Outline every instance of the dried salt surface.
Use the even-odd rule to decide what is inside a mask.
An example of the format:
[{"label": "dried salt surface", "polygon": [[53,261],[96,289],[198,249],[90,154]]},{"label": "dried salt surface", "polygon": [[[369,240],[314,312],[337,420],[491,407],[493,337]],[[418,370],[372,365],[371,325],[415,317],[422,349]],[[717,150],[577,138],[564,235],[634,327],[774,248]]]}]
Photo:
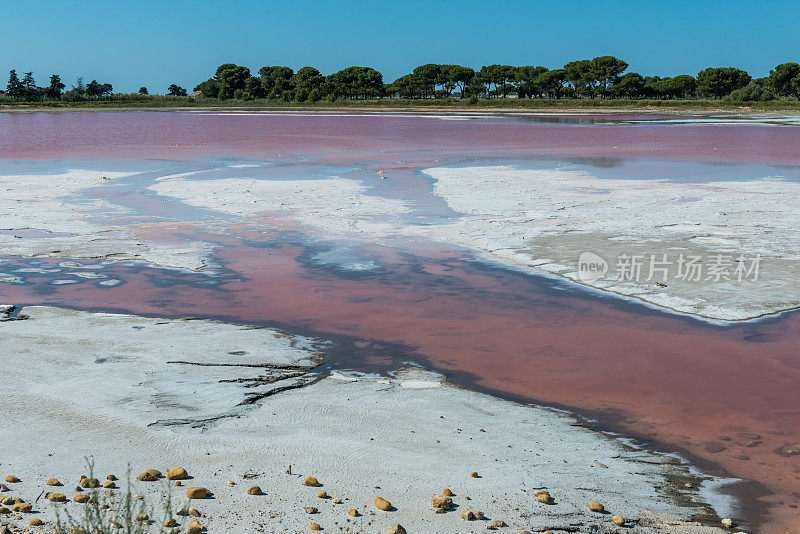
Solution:
[{"label": "dried salt surface", "polygon": [[400,227],[395,217],[412,211],[407,202],[366,194],[370,189],[354,179],[332,178],[309,180],[259,180],[235,178],[208,180],[189,180],[182,178],[169,178],[160,180],[149,188],[160,195],[178,198],[187,204],[239,216],[251,216],[261,212],[280,211],[290,213],[291,217],[308,226],[322,228],[330,232],[381,236],[398,231]]},{"label": "dried salt surface", "polygon": [[[432,168],[424,171],[435,179],[434,193],[444,198],[453,209],[466,215],[447,225],[419,228],[418,232],[434,238],[483,250],[496,260],[550,274],[667,309],[719,321],[740,321],[800,307],[800,252],[797,248],[800,228],[800,184],[769,177],[754,180],[701,183],[599,179],[575,170],[534,170],[505,166],[454,168]],[[706,267],[719,254],[750,259],[761,256],[758,280],[707,280],[705,270],[700,281],[678,279],[676,263],[664,282],[659,272],[648,282],[650,254],[676,262],[680,254],[702,257]],[[594,282],[579,279],[578,257],[587,250],[601,256],[609,265],[609,275]],[[611,279],[620,255],[641,255],[645,258],[640,281]]]},{"label": "dried salt surface", "polygon": [[[130,173],[73,169],[60,173],[41,175],[15,174],[0,176],[0,229],[7,231],[0,234],[0,256],[38,257],[43,256],[78,258],[100,258],[111,257],[122,260],[143,260],[154,265],[181,269],[198,270],[206,265],[205,259],[213,249],[212,245],[202,242],[189,242],[170,244],[147,242],[133,237],[128,225],[116,225],[111,222],[102,222],[104,217],[129,213],[123,208],[103,200],[77,198],[84,190],[113,184],[115,180],[134,174]],[[36,230],[53,236],[16,238],[13,230],[25,231]]]},{"label": "dried salt surface", "polygon": [[[616,532],[610,516],[588,512],[588,501],[599,500],[610,512],[632,518],[647,508],[657,514],[652,526],[634,526],[630,532],[657,532],[664,523],[703,509],[678,507],[667,494],[670,476],[688,477],[686,469],[582,427],[565,414],[509,402],[451,386],[435,373],[409,368],[391,378],[315,372],[314,341],[272,330],[245,327],[204,320],[173,320],[26,306],[18,315],[29,319],[0,322],[0,349],[8,372],[0,377],[2,471],[23,479],[7,493],[34,502],[49,477],[57,477],[69,489],[86,470],[85,456],[95,461],[95,476],[102,479],[111,472],[124,480],[127,464],[136,472],[184,466],[193,478],[180,487],[133,481],[133,491],[145,496],[152,518],[162,520],[161,495],[172,491],[175,509],[185,504],[185,486],[206,486],[216,498],[191,502],[208,517],[199,520],[211,531],[254,532],[304,531],[313,520],[334,533],[346,521],[346,509],[366,507],[371,533],[400,522],[409,532],[485,532],[486,521],[464,522],[456,511],[434,515],[429,497],[449,486],[460,509],[475,509],[511,525],[509,531],[569,528],[587,532]],[[316,497],[317,489],[301,485],[305,474],[317,477],[329,495],[343,499],[340,505]],[[536,502],[531,492],[546,487],[557,501],[552,507]],[[35,506],[53,531],[54,506],[41,500]],[[379,512],[370,505],[375,495],[389,499],[397,511]],[[243,405],[251,395],[289,385],[299,386]],[[715,528],[682,525],[680,532],[718,532]],[[256,483],[267,495],[248,496],[245,489]],[[80,514],[80,504],[66,503],[70,514]],[[407,388],[404,384],[436,384],[436,388]],[[312,517],[303,513],[305,505],[320,508]]]}]

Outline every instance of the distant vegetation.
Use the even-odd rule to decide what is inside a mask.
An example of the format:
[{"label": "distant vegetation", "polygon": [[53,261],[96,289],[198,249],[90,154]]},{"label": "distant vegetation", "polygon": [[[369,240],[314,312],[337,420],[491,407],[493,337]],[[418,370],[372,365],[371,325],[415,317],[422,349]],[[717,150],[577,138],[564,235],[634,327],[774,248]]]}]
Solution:
[{"label": "distant vegetation", "polygon": [[627,72],[628,63],[611,55],[568,62],[561,68],[551,69],[541,66],[488,65],[476,70],[466,66],[443,64],[426,64],[387,84],[380,72],[370,67],[353,66],[324,76],[315,68],[307,66],[295,71],[287,66],[264,66],[254,76],[248,67],[227,63],[219,66],[213,76],[197,85],[192,95],[175,83],[166,88],[166,95],[151,95],[144,85],[137,93],[113,94],[111,84],[92,81],[86,84],[81,77],[68,91],[58,75],[51,75],[49,86],[39,87],[29,71],[20,79],[15,70],[11,70],[6,91],[0,91],[0,104],[77,105],[105,104],[112,105],[265,105],[316,104],[356,105],[363,103],[404,106],[421,105],[478,105],[494,107],[622,107],[646,104],[708,107],[718,103],[761,103],[762,107],[797,107],[800,100],[800,65],[794,62],[779,64],[766,77],[754,79],[745,71],[734,67],[710,67],[694,75],[686,74],[671,77],[645,76],[635,72]]}]

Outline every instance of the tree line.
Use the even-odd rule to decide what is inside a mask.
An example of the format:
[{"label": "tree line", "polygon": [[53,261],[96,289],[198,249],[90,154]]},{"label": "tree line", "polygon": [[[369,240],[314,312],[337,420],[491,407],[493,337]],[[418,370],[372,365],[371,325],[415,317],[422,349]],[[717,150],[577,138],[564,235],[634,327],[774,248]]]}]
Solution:
[{"label": "tree line", "polygon": [[589,59],[572,61],[557,69],[535,66],[487,65],[478,70],[460,65],[442,64],[425,64],[390,83],[384,83],[382,74],[373,68],[355,66],[324,76],[315,68],[307,66],[295,72],[288,66],[269,66],[260,68],[257,75],[252,75],[248,67],[227,63],[220,66],[212,77],[196,86],[194,90],[209,98],[246,100],[279,98],[287,101],[387,98],[425,99],[438,98],[588,98],[661,99],[720,98],[729,97],[735,100],[772,100],[784,97],[800,98],[800,64],[793,62],[777,65],[767,77],[754,79],[744,70],[733,67],[709,67],[694,75],[686,74],[669,77],[645,76],[635,72],[626,72],[628,63],[613,56],[602,56]]},{"label": "tree line", "polygon": [[[372,67],[352,66],[325,76],[309,65],[296,71],[287,66],[264,66],[254,76],[248,67],[229,63],[219,66],[212,77],[198,84],[194,89],[196,96],[224,100],[279,99],[298,102],[345,99],[371,99],[384,98],[429,99],[466,98],[472,100],[502,98],[541,99],[669,99],[725,98],[737,101],[766,101],[784,98],[800,99],[800,64],[793,62],[779,64],[764,78],[754,78],[744,70],[733,67],[709,67],[694,75],[686,74],[669,77],[649,76],[627,71],[629,63],[613,56],[600,56],[595,58],[572,61],[555,70],[540,66],[486,65],[477,70],[470,67],[448,64],[425,64],[389,83],[384,83],[382,74]],[[76,101],[112,95],[112,84],[93,81],[85,85],[81,77],[67,92],[58,75],[51,75],[49,86],[38,87],[29,71],[21,79],[13,69],[10,74],[5,94],[16,101],[59,100]],[[167,94],[178,97],[187,97],[187,90],[173,83],[167,90]],[[147,87],[140,87],[138,95],[148,95]]]}]

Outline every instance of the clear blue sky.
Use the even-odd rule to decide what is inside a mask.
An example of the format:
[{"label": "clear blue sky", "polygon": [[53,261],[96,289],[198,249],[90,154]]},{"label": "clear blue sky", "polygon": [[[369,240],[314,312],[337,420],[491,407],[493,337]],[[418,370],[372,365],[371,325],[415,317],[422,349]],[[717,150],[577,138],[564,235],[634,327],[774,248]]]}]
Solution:
[{"label": "clear blue sky", "polygon": [[51,73],[59,73],[69,87],[78,75],[113,84],[115,91],[135,91],[142,85],[162,94],[171,82],[189,88],[209,77],[220,63],[233,62],[249,66],[254,74],[262,65],[315,66],[326,74],[350,65],[374,66],[390,81],[422,63],[457,63],[475,67],[493,63],[558,67],[567,61],[609,54],[628,60],[631,69],[644,74],[694,74],[706,66],[739,66],[758,78],[779,62],[800,61],[800,2],[793,0],[739,1],[696,1],[470,0],[316,1],[312,0],[152,1],[39,0],[30,2],[5,0],[2,4],[0,35],[0,84],[4,88],[8,70],[33,71],[38,83],[43,86]]}]

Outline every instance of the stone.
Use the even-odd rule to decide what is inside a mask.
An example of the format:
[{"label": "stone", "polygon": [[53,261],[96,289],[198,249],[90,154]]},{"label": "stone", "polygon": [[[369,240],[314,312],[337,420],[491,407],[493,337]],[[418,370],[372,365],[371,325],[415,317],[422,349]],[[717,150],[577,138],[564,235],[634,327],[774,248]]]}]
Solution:
[{"label": "stone", "polygon": [[504,521],[499,519],[496,519],[492,521],[491,525],[494,527],[499,528],[503,528],[508,526]]},{"label": "stone", "polygon": [[431,504],[435,510],[447,511],[453,506],[453,501],[451,497],[443,495],[433,495],[431,498]]},{"label": "stone", "polygon": [[47,480],[46,485],[51,486],[62,486],[62,483],[58,480],[54,478],[50,478],[52,479]]},{"label": "stone", "polygon": [[48,499],[52,502],[65,502],[67,499],[65,495],[60,493],[50,493],[48,497]]},{"label": "stone", "polygon": [[388,534],[407,534],[407,532],[405,528],[398,524],[397,524],[387,527],[386,532]]},{"label": "stone", "polygon": [[327,493],[324,491],[320,491],[319,493],[318,491],[317,497],[323,499],[327,499],[328,497]]},{"label": "stone", "polygon": [[202,517],[202,514],[197,509],[193,508],[189,508],[188,513],[189,516],[198,517]]},{"label": "stone", "polygon": [[5,507],[0,507],[0,515],[6,515],[11,513],[11,511],[9,508]]},{"label": "stone", "polygon": [[94,478],[85,477],[80,480],[80,484],[82,488],[96,488],[100,486],[100,483],[98,479]]},{"label": "stone", "polygon": [[201,534],[203,530],[203,526],[196,520],[193,520],[188,523],[186,530],[187,534]]},{"label": "stone", "polygon": [[187,471],[182,467],[177,467],[167,471],[166,478],[169,480],[180,480],[187,479],[189,475]]},{"label": "stone", "polygon": [[472,510],[463,510],[459,512],[463,520],[468,521],[479,520],[483,518],[483,512]]},{"label": "stone", "polygon": [[85,503],[89,502],[90,498],[90,496],[86,494],[77,494],[73,496],[73,501],[77,503]]},{"label": "stone", "polygon": [[263,493],[262,489],[259,486],[255,485],[248,488],[247,493],[249,495],[262,495]]},{"label": "stone", "polygon": [[732,519],[730,518],[723,518],[721,521],[722,525],[727,528],[732,528],[734,527],[734,523]]},{"label": "stone", "polygon": [[131,496],[133,499],[142,500],[144,499],[143,496],[142,496],[138,494],[135,494]]},{"label": "stone", "polygon": [[380,510],[384,511],[388,511],[392,508],[392,504],[387,500],[380,497],[375,497],[374,502],[374,506]]},{"label": "stone", "polygon": [[139,514],[138,516],[137,514],[136,520],[141,522],[145,522],[149,521],[149,517],[148,514]]},{"label": "stone", "polygon": [[321,531],[321,527],[319,524],[315,523],[311,523],[309,526],[309,530],[314,531]]},{"label": "stone", "polygon": [[160,477],[158,477],[149,470],[138,474],[135,480],[140,481],[151,482],[158,481]]},{"label": "stone", "polygon": [[319,482],[318,481],[315,477],[311,476],[306,476],[304,480],[304,485],[307,486],[316,487],[320,486]]},{"label": "stone", "polygon": [[43,521],[39,518],[34,518],[30,520],[29,525],[32,526],[39,526],[43,524]]},{"label": "stone", "polygon": [[315,507],[310,507],[310,506],[304,508],[305,513],[310,514],[314,514],[318,513],[318,509]]},{"label": "stone", "polygon": [[333,498],[331,502],[334,504],[338,504],[342,503],[342,500],[339,498]]},{"label": "stone", "polygon": [[545,504],[550,505],[554,504],[554,500],[551,495],[546,491],[540,490],[534,493],[538,502]]},{"label": "stone", "polygon": [[589,507],[590,511],[598,513],[603,513],[605,510],[604,506],[600,503],[596,501],[592,501],[589,503]]},{"label": "stone", "polygon": [[13,475],[9,475],[5,477],[5,481],[9,483],[18,483],[22,481],[17,477]]},{"label": "stone", "polygon": [[114,481],[107,480],[107,481],[103,483],[103,487],[109,489],[116,489],[117,487]]},{"label": "stone", "polygon": [[358,517],[360,514],[358,510],[354,509],[349,509],[347,514],[353,517]]},{"label": "stone", "polygon": [[177,522],[174,518],[169,518],[164,521],[163,524],[164,527],[172,527],[176,526]]},{"label": "stone", "polygon": [[442,495],[451,497],[454,495],[452,491],[448,488],[445,488],[442,493]]},{"label": "stone", "polygon": [[479,478],[479,474],[476,472],[471,472],[471,475],[469,475],[473,478]]},{"label": "stone", "polygon": [[180,480],[176,480],[178,481],[175,481],[174,486],[178,487],[181,486],[182,486],[182,482]]},{"label": "stone", "polygon": [[19,502],[12,505],[12,511],[17,512],[26,513],[30,513],[32,510],[32,504],[23,502]]},{"label": "stone", "polygon": [[622,516],[616,515],[612,517],[612,521],[615,525],[620,526],[624,526],[626,522],[626,521]]},{"label": "stone", "polygon": [[107,476],[107,480],[110,481],[116,481],[117,479],[117,477],[115,475],[111,474]]},{"label": "stone", "polygon": [[796,442],[792,443],[787,443],[783,445],[780,449],[777,450],[778,454],[789,456],[796,455],[800,454],[800,442]]},{"label": "stone", "polygon": [[187,497],[190,499],[203,499],[208,497],[212,494],[207,488],[203,487],[189,487],[186,492]]}]

